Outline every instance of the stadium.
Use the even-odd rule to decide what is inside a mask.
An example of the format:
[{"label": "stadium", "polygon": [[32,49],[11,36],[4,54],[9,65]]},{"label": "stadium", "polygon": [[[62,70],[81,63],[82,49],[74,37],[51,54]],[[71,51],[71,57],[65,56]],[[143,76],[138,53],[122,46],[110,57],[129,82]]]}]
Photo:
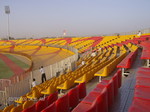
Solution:
[{"label": "stadium", "polygon": [[149,13],[150,9],[150,0],[43,0],[0,0],[0,112],[150,112],[150,48],[150,17]]},{"label": "stadium", "polygon": [[[149,85],[150,61],[149,63],[150,55],[150,49],[149,51],[150,43],[150,29],[145,29],[143,30],[132,32],[116,34],[109,36],[78,37],[66,37],[52,38],[30,39],[6,40],[0,40],[0,63],[1,67],[0,88],[0,96],[1,112],[71,112],[109,112],[107,111],[116,112],[126,111],[131,112],[146,112],[150,111],[149,105]],[[41,75],[39,69],[42,65],[46,75],[46,80],[42,84]],[[32,83],[33,77],[36,81],[36,85],[32,87]]]}]

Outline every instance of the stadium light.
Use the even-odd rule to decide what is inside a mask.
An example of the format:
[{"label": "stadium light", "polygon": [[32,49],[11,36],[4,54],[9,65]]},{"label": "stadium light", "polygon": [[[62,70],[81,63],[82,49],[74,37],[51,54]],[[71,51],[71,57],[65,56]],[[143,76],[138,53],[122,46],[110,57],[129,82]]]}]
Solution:
[{"label": "stadium light", "polygon": [[8,20],[7,23],[8,21],[7,26],[7,32],[8,34],[7,33],[8,39],[8,41],[10,37],[10,33],[9,22],[9,18],[10,10],[9,6],[5,6],[5,12],[8,16]]}]

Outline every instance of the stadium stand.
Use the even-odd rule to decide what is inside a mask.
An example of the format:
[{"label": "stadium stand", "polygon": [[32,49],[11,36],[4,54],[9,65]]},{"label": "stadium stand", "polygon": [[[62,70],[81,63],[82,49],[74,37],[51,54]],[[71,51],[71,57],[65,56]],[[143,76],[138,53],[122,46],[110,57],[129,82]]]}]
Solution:
[{"label": "stadium stand", "polygon": [[[41,55],[46,52],[50,53],[54,52],[59,53],[61,59],[65,59],[65,58],[74,54],[70,51],[65,51],[68,53],[69,54],[65,54],[65,52],[56,52],[59,51],[64,51],[62,46],[66,46],[68,47],[72,46],[77,49],[81,56],[79,60],[75,64],[76,67],[73,71],[71,68],[57,76],[53,76],[43,83],[37,85],[30,90],[24,94],[20,95],[20,98],[14,102],[21,104],[17,106],[11,105],[4,108],[3,111],[6,109],[12,112],[29,112],[33,111],[38,112],[42,111],[43,112],[70,112],[68,111],[77,112],[100,112],[98,111],[106,112],[110,111],[118,95],[118,88],[120,88],[122,84],[122,80],[121,73],[125,74],[124,73],[125,68],[130,69],[133,64],[138,53],[139,49],[143,48],[142,52],[141,59],[147,60],[147,67],[149,67],[149,41],[147,41],[150,37],[143,34],[141,37],[136,37],[136,35],[119,35],[115,36],[93,37],[86,37],[70,38],[37,39],[8,41],[5,43],[5,41],[0,42],[1,46],[0,47],[1,52],[7,51],[8,52],[22,52],[28,54],[33,57],[35,56],[37,60],[41,57],[46,59],[49,57]],[[150,73],[149,68],[139,68],[137,73],[135,90],[133,99],[132,104],[129,110],[131,112],[137,112],[138,110],[148,112],[149,110],[148,103],[149,97],[149,75],[146,75]],[[94,76],[99,76],[99,82],[87,95],[86,85],[91,81],[97,77]],[[48,45],[58,46],[62,48],[52,48]],[[109,80],[101,80],[101,76],[105,78],[110,77]],[[57,69],[61,67],[57,64],[53,67]],[[122,70],[119,69],[114,75],[113,73],[118,68],[122,68]],[[59,95],[63,93],[64,89],[64,95],[60,97]],[[82,61],[86,61],[84,65],[82,65]],[[59,57],[55,57],[56,61],[57,62]],[[56,91],[61,90],[60,94]],[[22,100],[24,99],[29,99],[26,101]],[[42,100],[39,99],[45,96]],[[4,43],[8,45],[3,46]],[[147,106],[142,104],[147,104]],[[50,72],[53,74],[53,71]],[[95,53],[95,55],[91,54]],[[36,102],[32,101],[36,100]]]}]

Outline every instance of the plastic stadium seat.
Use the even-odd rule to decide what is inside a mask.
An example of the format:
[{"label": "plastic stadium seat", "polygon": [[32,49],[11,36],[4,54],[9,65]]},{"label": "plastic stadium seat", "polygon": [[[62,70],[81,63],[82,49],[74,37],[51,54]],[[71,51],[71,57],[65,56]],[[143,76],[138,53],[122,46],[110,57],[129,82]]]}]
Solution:
[{"label": "plastic stadium seat", "polygon": [[48,95],[54,93],[55,89],[51,86],[50,86],[45,90],[41,91],[41,94]]},{"label": "plastic stadium seat", "polygon": [[111,107],[114,101],[114,82],[111,78],[111,80],[104,80],[98,85],[101,86],[106,86],[108,91],[108,107]]},{"label": "plastic stadium seat", "polygon": [[18,100],[15,100],[16,103],[24,103],[27,99],[26,95],[21,96]]},{"label": "plastic stadium seat", "polygon": [[149,100],[145,100],[137,98],[134,98],[132,102],[132,104],[129,109],[128,112],[150,112],[150,107],[149,104],[150,106],[150,101]]},{"label": "plastic stadium seat", "polygon": [[84,83],[80,83],[77,87],[79,91],[79,99],[81,99],[85,97],[86,95],[86,84]]},{"label": "plastic stadium seat", "polygon": [[40,112],[42,110],[47,107],[47,100],[45,99],[41,100],[39,100],[36,104],[36,112]]},{"label": "plastic stadium seat", "polygon": [[134,93],[134,97],[137,98],[148,100],[150,100],[150,86],[144,86],[146,87],[140,86],[136,86],[135,89]]},{"label": "plastic stadium seat", "polygon": [[47,97],[47,101],[48,105],[50,105],[58,99],[58,92],[56,92],[51,94]]},{"label": "plastic stadium seat", "polygon": [[76,107],[71,111],[74,112],[97,112],[97,102],[95,100],[91,106],[91,104],[83,103],[82,102],[77,105],[77,107]]},{"label": "plastic stadium seat", "polygon": [[24,109],[25,109],[32,106],[34,103],[33,101],[26,101],[25,103],[24,101],[23,108]]},{"label": "plastic stadium seat", "polygon": [[28,108],[23,110],[22,112],[36,112],[36,104],[32,105],[32,106]]},{"label": "plastic stadium seat", "polygon": [[114,96],[116,97],[118,93],[118,73],[116,73],[112,78],[114,82]]},{"label": "plastic stadium seat", "polygon": [[141,77],[137,77],[136,80],[136,86],[149,86],[150,88],[150,78]]},{"label": "plastic stadium seat", "polygon": [[53,103],[47,107],[43,110],[40,112],[56,112],[56,106],[55,102]]},{"label": "plastic stadium seat", "polygon": [[56,101],[56,112],[69,112],[69,99],[68,94],[66,94],[60,98]]},{"label": "plastic stadium seat", "polygon": [[11,105],[6,107],[5,107],[3,111],[5,112],[9,112],[14,106],[14,104]]},{"label": "plastic stadium seat", "polygon": [[81,102],[89,104],[91,104],[95,101],[98,96],[100,96],[100,93],[94,92],[91,91]]},{"label": "plastic stadium seat", "polygon": [[97,97],[97,112],[108,112],[108,92],[106,88],[104,88],[100,95],[100,96]]},{"label": "plastic stadium seat", "polygon": [[77,87],[76,87],[72,89],[68,92],[69,100],[69,107],[74,108],[79,102],[79,92]]},{"label": "plastic stadium seat", "polygon": [[117,72],[118,76],[118,88],[120,88],[122,83],[122,79],[121,70],[120,68]]},{"label": "plastic stadium seat", "polygon": [[149,71],[150,73],[150,68],[141,67],[137,69],[139,70],[137,71]]},{"label": "plastic stadium seat", "polygon": [[102,91],[105,87],[106,86],[98,86],[100,87],[96,86],[92,91],[94,92],[101,93]]},{"label": "plastic stadium seat", "polygon": [[36,99],[40,98],[41,94],[37,88],[35,88],[33,89],[31,94],[27,95],[27,98],[32,99]]},{"label": "plastic stadium seat", "polygon": [[19,105],[19,106],[12,108],[10,112],[20,112],[24,109],[22,109],[22,105]]},{"label": "plastic stadium seat", "polygon": [[150,78],[150,72],[148,72],[138,71],[136,77],[141,77]]}]

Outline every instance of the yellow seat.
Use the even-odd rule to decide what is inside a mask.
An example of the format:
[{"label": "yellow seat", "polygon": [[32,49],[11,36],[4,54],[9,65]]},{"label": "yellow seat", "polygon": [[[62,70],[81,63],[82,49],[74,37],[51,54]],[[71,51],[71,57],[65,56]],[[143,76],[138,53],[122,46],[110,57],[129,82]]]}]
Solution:
[{"label": "yellow seat", "polygon": [[25,103],[23,102],[27,101],[27,99],[26,95],[21,96],[18,100],[15,100],[16,103]]},{"label": "yellow seat", "polygon": [[55,87],[51,85],[52,86],[50,86],[45,90],[41,91],[41,94],[48,95],[53,93],[57,90],[56,89]]},{"label": "yellow seat", "polygon": [[10,112],[21,112],[23,110],[22,105],[23,104],[20,105],[16,107],[12,108]]},{"label": "yellow seat", "polygon": [[37,88],[34,88],[30,94],[27,94],[27,98],[32,99],[36,99],[40,98],[41,94]]},{"label": "yellow seat", "polygon": [[10,111],[14,106],[14,104],[11,105],[4,108],[3,112],[10,112]]},{"label": "yellow seat", "polygon": [[87,81],[87,74],[84,74],[84,75],[75,80],[74,83],[82,83]]},{"label": "yellow seat", "polygon": [[31,101],[28,101],[24,102],[23,107],[21,108],[25,109],[32,106],[34,103],[34,102],[30,100]]},{"label": "yellow seat", "polygon": [[57,86],[57,89],[61,89],[66,90],[73,86],[74,84],[74,82],[72,78],[67,79],[63,84],[62,82],[62,84]]}]

